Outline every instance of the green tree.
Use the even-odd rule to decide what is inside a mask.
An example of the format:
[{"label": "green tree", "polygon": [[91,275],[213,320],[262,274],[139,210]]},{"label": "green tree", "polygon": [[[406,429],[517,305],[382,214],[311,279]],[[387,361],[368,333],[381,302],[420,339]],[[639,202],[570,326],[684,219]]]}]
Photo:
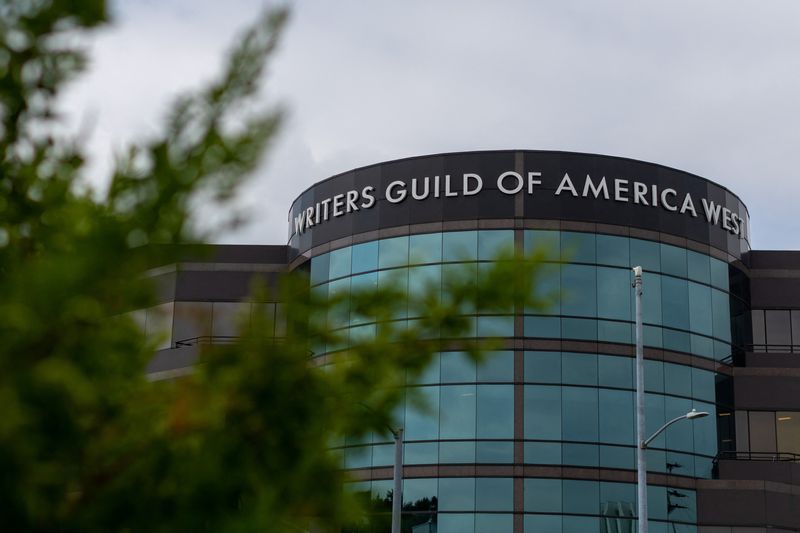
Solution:
[{"label": "green tree", "polygon": [[[260,161],[281,120],[280,111],[251,112],[266,63],[288,15],[282,8],[265,13],[239,40],[217,82],[177,99],[161,136],[135,146],[121,157],[105,194],[90,190],[82,175],[83,159],[79,143],[52,135],[56,100],[63,85],[83,70],[85,53],[74,44],[75,36],[107,22],[103,0],[37,0],[0,6],[0,376],[0,523],[6,531],[303,531],[310,527],[330,531],[359,517],[359,502],[341,487],[346,478],[327,448],[336,437],[384,430],[401,398],[404,372],[420,372],[433,353],[451,344],[469,328],[460,313],[465,307],[506,312],[527,304],[538,273],[537,260],[518,260],[511,251],[477,279],[450,278],[441,298],[436,290],[406,302],[426,318],[401,331],[388,320],[406,296],[393,289],[356,292],[348,302],[319,298],[302,277],[287,277],[281,289],[286,306],[287,336],[279,342],[264,335],[258,318],[244,330],[238,344],[207,350],[193,375],[170,382],[148,383],[143,372],[154,350],[126,312],[152,304],[152,290],[142,273],[151,265],[175,262],[180,247],[207,238],[193,231],[190,207],[198,197],[226,203]],[[310,342],[338,343],[340,334],[328,329],[326,317],[345,306],[381,324],[377,335],[323,365],[309,356]],[[461,343],[476,357],[492,343]]]}]

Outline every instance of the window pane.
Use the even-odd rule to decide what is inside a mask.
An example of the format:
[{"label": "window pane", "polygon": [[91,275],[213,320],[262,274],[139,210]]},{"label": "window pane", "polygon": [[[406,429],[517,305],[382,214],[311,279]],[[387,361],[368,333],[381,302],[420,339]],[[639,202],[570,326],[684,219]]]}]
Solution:
[{"label": "window pane", "polygon": [[439,443],[439,459],[441,463],[452,463],[459,464],[474,463],[476,459],[476,449],[474,441],[443,441]]},{"label": "window pane", "polygon": [[524,515],[524,533],[541,533],[545,532],[550,533],[561,533],[562,529],[562,515]]},{"label": "window pane", "polygon": [[563,464],[570,465],[588,467],[599,467],[599,461],[598,446],[593,444],[564,443],[562,446],[562,452]]},{"label": "window pane", "polygon": [[564,440],[575,441],[585,441],[596,442],[598,438],[598,398],[597,389],[572,387],[562,387],[562,410],[563,436]]},{"label": "window pane", "polygon": [[612,522],[622,525],[627,525],[628,527],[622,530],[633,530],[633,520],[628,521],[623,519],[626,517],[631,517],[635,516],[637,512],[636,485],[631,483],[600,482],[600,514],[605,517],[618,518]]},{"label": "window pane", "polygon": [[633,445],[637,442],[634,436],[634,399],[633,392],[617,390],[599,389],[600,442]]},{"label": "window pane", "polygon": [[629,238],[623,237],[604,235],[596,235],[597,251],[597,264],[630,267]]},{"label": "window pane", "polygon": [[409,297],[419,299],[431,294],[439,296],[441,287],[441,265],[431,265],[412,267],[408,269],[409,275]]},{"label": "window pane", "polygon": [[595,235],[591,233],[561,232],[561,250],[563,259],[567,261],[582,263],[596,263],[596,250]]},{"label": "window pane", "polygon": [[541,265],[533,282],[533,297],[542,305],[534,306],[527,306],[525,311],[534,314],[557,315],[561,313],[561,290],[560,286],[561,280],[561,264],[546,263]]},{"label": "window pane", "polygon": [[750,411],[749,417],[750,450],[754,452],[776,452],[776,418],[774,412],[762,411]]},{"label": "window pane", "polygon": [[800,412],[794,411],[780,411],[776,413],[777,451],[784,453],[791,453],[800,454]]},{"label": "window pane", "polygon": [[344,247],[330,252],[329,257],[329,279],[333,279],[350,275],[351,271],[351,247]]},{"label": "window pane", "polygon": [[597,355],[591,354],[564,352],[562,355],[562,383],[581,385],[597,385]]},{"label": "window pane", "polygon": [[687,277],[687,258],[685,249],[661,243],[661,273],[683,277]]},{"label": "window pane", "polygon": [[430,234],[414,235],[410,236],[409,245],[409,264],[437,263],[442,261],[442,233],[432,233]]},{"label": "window pane", "polygon": [[599,533],[599,519],[595,517],[579,516],[564,516],[562,529],[563,533]]},{"label": "window pane", "polygon": [[664,374],[663,363],[659,361],[646,360],[644,361],[645,371],[645,390],[649,392],[664,392]]},{"label": "window pane", "polygon": [[524,378],[526,382],[553,383],[561,383],[561,352],[526,351],[524,354]]},{"label": "window pane", "polygon": [[440,434],[442,439],[464,439],[475,438],[476,422],[476,385],[459,385],[457,386],[441,386],[441,409]]},{"label": "window pane", "polygon": [[709,371],[696,368],[692,368],[692,396],[698,399],[705,400],[709,402],[714,402],[716,397],[715,374]]},{"label": "window pane", "polygon": [[635,447],[611,446],[600,446],[599,454],[600,460],[600,467],[606,468],[625,469],[635,469]]},{"label": "window pane", "polygon": [[408,261],[408,255],[409,251],[408,244],[410,239],[406,236],[402,236],[388,239],[383,239],[379,241],[379,255],[378,259],[379,268],[388,268],[407,265]]},{"label": "window pane", "polygon": [[727,291],[729,290],[729,281],[728,268],[727,264],[715,258],[710,258],[711,276],[711,284],[715,287]]},{"label": "window pane", "polygon": [[690,282],[688,285],[689,291],[689,308],[690,330],[709,336],[713,334],[712,323],[711,290],[708,286]]},{"label": "window pane", "polygon": [[378,266],[378,241],[374,241],[370,242],[362,243],[352,247],[352,272],[355,273],[376,270]]},{"label": "window pane", "polygon": [[765,316],[767,343],[772,346],[787,346],[791,344],[791,333],[790,316],[789,311],[783,310],[765,310]]},{"label": "window pane", "polygon": [[[725,341],[731,342],[731,329],[730,298],[728,294],[717,290],[712,290],[712,308],[714,336]],[[769,340],[769,325],[768,328],[768,342],[773,342]]]},{"label": "window pane", "polygon": [[510,463],[514,462],[514,455],[513,442],[484,441],[476,443],[476,463],[491,463],[495,464],[502,463]]},{"label": "window pane", "polygon": [[408,396],[414,397],[407,399],[405,418],[405,440],[418,440],[437,439],[439,435],[438,427],[439,399],[439,387],[420,387],[408,389]]},{"label": "window pane", "polygon": [[514,438],[514,404],[513,385],[477,385],[477,438]]},{"label": "window pane", "polygon": [[439,478],[439,510],[444,511],[473,511],[475,508],[475,478]]},{"label": "window pane", "polygon": [[514,337],[514,316],[477,316],[477,336],[482,337]]},{"label": "window pane", "polygon": [[688,281],[664,276],[661,280],[662,306],[663,314],[663,325],[683,329],[689,329],[688,288]]},{"label": "window pane", "polygon": [[662,322],[662,295],[661,276],[657,274],[648,274],[644,280],[644,288],[647,296],[642,298],[643,314],[643,321],[648,324],[653,324],[660,325]]},{"label": "window pane", "polygon": [[561,319],[556,317],[548,317],[526,316],[524,320],[524,335],[527,337],[550,338],[560,338],[561,334]]},{"label": "window pane", "polygon": [[525,442],[524,447],[524,462],[530,464],[562,464],[561,447],[561,443],[539,442]]},{"label": "window pane", "polygon": [[[647,435],[651,435],[661,427],[666,421],[665,417],[664,396],[652,394],[645,394],[645,403],[646,419],[645,426]],[[664,448],[665,437],[663,433],[651,442],[649,451],[654,451],[653,448]],[[648,465],[656,466],[657,465],[664,465],[664,460],[651,463],[648,458]]]},{"label": "window pane", "polygon": [[445,514],[443,513],[438,515],[437,533],[474,533],[474,514]]},{"label": "window pane", "polygon": [[588,514],[597,514],[599,509],[599,483],[594,481],[563,480],[563,513]]},{"label": "window pane", "polygon": [[475,519],[475,533],[513,533],[513,515],[509,514],[476,514]]},{"label": "window pane", "polygon": [[476,511],[513,511],[513,478],[476,478]]},{"label": "window pane", "polygon": [[402,496],[403,498],[403,504],[412,506],[412,510],[417,509],[430,509],[432,501],[437,498],[438,490],[438,480],[434,478],[422,478],[418,479],[404,479]]},{"label": "window pane", "polygon": [[545,260],[559,261],[561,257],[560,246],[560,236],[558,231],[544,230],[525,230],[524,237],[524,246],[526,255],[530,255],[535,251],[542,251]]},{"label": "window pane", "polygon": [[524,480],[524,512],[552,513],[562,513],[562,480],[558,479],[548,479],[528,478]]},{"label": "window pane", "polygon": [[[672,425],[665,431],[667,448],[680,451],[689,452],[693,452],[693,436],[694,424],[686,423]],[[693,406],[692,400],[681,398],[677,398],[665,396],[665,419],[669,420],[685,414],[690,411]]]},{"label": "window pane", "polygon": [[513,230],[482,230],[478,232],[478,259],[485,260],[493,260],[501,253],[513,253],[514,247],[514,234]]},{"label": "window pane", "polygon": [[569,339],[596,341],[597,337],[598,327],[597,320],[591,319],[562,318],[562,338]]},{"label": "window pane", "polygon": [[637,239],[630,239],[631,266],[641,266],[646,273],[661,272],[660,257],[660,250],[659,243]]},{"label": "window pane", "polygon": [[474,382],[476,378],[476,364],[468,354],[464,352],[443,352],[441,355],[441,379],[443,383]]},{"label": "window pane", "polygon": [[687,251],[688,273],[688,277],[693,280],[703,283],[710,283],[710,262],[708,256],[694,251]]},{"label": "window pane", "polygon": [[596,285],[597,281],[596,274],[596,267],[566,264],[562,266],[561,272],[562,294],[562,313],[566,315],[592,317],[597,316]]},{"label": "window pane", "polygon": [[633,359],[629,357],[598,355],[599,386],[607,387],[633,388]]},{"label": "window pane", "polygon": [[630,271],[616,268],[597,267],[597,297],[598,317],[622,320],[632,320],[631,306],[632,292]]},{"label": "window pane", "polygon": [[524,413],[524,428],[525,438],[549,440],[561,440],[561,388],[552,386],[525,386],[524,395],[525,408]]},{"label": "window pane", "polygon": [[514,353],[511,351],[498,351],[487,353],[485,358],[482,362],[478,363],[477,370],[477,380],[483,382],[498,382],[513,381],[514,375]]},{"label": "window pane", "polygon": [[311,284],[316,284],[324,282],[328,280],[330,266],[329,265],[329,254],[326,253],[311,259],[310,280]]},{"label": "window pane", "polygon": [[206,302],[175,302],[174,307],[173,338],[175,342],[186,341],[188,340],[211,335],[212,313],[212,303]]},{"label": "window pane", "polygon": [[478,253],[478,244],[477,231],[462,231],[458,232],[447,232],[443,234],[443,261],[467,261],[477,259]]},{"label": "window pane", "polygon": [[434,354],[428,365],[423,369],[417,377],[410,376],[408,382],[410,384],[436,384],[440,382],[440,354]]},{"label": "window pane", "polygon": [[435,464],[439,462],[438,455],[438,445],[434,442],[426,443],[408,443],[404,445],[404,456],[403,460],[405,465],[422,464]]},{"label": "window pane", "polygon": [[691,396],[691,373],[692,369],[688,366],[670,363],[664,363],[664,376],[666,393],[683,396]]}]

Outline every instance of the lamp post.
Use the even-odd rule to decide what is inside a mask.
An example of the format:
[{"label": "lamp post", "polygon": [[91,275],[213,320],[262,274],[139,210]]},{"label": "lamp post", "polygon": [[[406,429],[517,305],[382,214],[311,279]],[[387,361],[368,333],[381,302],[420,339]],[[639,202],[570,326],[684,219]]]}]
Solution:
[{"label": "lamp post", "polygon": [[685,419],[690,421],[707,416],[710,413],[694,409],[667,422],[649,437],[645,439],[645,404],[644,381],[643,342],[642,309],[642,295],[643,291],[642,274],[642,266],[633,267],[634,279],[633,286],[635,293],[636,370],[636,411],[637,425],[636,429],[637,441],[637,489],[639,533],[648,533],[646,451],[649,444],[671,425]]},{"label": "lamp post", "polygon": [[392,521],[391,533],[401,533],[402,488],[403,448],[403,428],[396,429],[390,429],[394,438],[395,444],[395,451],[393,473]]}]

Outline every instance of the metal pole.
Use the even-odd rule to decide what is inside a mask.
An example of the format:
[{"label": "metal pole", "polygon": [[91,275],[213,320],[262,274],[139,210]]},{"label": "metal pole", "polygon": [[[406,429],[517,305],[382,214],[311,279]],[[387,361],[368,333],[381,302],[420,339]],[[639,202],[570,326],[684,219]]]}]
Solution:
[{"label": "metal pole", "polygon": [[636,353],[636,410],[637,472],[638,532],[643,533],[648,533],[647,490],[647,477],[645,438],[645,405],[644,382],[643,339],[642,310],[642,270],[641,265],[633,268],[634,275],[635,307]]},{"label": "metal pole", "polygon": [[401,533],[402,486],[403,449],[403,429],[400,428],[392,432],[395,440],[395,451],[393,477],[394,484],[392,502],[392,520],[391,533]]}]

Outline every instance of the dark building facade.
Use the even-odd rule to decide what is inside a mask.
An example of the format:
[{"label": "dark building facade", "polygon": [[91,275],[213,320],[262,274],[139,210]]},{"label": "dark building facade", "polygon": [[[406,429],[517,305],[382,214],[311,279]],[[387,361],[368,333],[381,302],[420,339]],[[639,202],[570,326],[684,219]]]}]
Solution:
[{"label": "dark building facade", "polygon": [[[800,342],[800,253],[750,250],[750,218],[742,201],[724,187],[692,174],[654,164],[614,157],[562,152],[513,150],[432,155],[376,164],[334,176],[305,190],[290,207],[288,245],[209,247],[206,254],[152,270],[163,303],[140,314],[144,329],[165,340],[149,369],[152,379],[172,378],[190,370],[201,345],[235,339],[237,318],[259,306],[274,316],[274,335],[281,335],[281,302],[251,302],[248,291],[254,276],[272,285],[285,270],[307,269],[313,290],[330,295],[347,295],[353,288],[389,284],[414,292],[440,282],[456,269],[478,272],[504,248],[548,251],[542,292],[558,296],[548,311],[521,309],[510,315],[469,315],[472,337],[502,337],[502,346],[479,367],[458,351],[440,353],[426,372],[406,387],[427,400],[427,411],[408,401],[396,415],[405,432],[403,501],[407,531],[470,532],[634,532],[636,508],[633,297],[630,267],[644,267],[644,333],[648,433],[694,407],[712,416],[671,426],[648,449],[650,528],[655,532],[757,533],[800,530],[800,365],[795,346]],[[383,497],[391,488],[392,443],[389,435],[374,435],[365,440],[336,442],[335,450],[356,481],[352,488]],[[376,326],[340,316],[333,326],[347,331],[350,344],[374,335]],[[324,362],[348,346],[315,346],[313,357]],[[416,317],[405,311],[396,320],[413,321]]]}]

